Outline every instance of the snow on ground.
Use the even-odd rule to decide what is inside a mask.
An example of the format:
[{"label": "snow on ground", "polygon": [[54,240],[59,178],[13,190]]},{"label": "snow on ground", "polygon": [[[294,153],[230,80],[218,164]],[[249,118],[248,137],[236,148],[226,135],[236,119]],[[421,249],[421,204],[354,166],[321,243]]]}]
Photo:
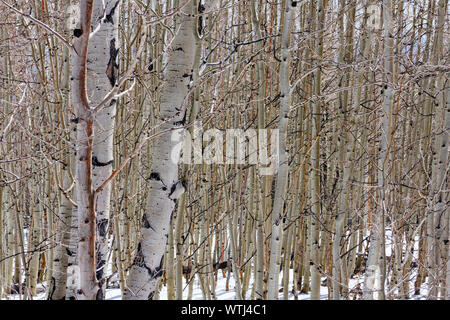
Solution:
[{"label": "snow on ground", "polygon": [[[217,300],[235,300],[234,283],[233,277],[232,276],[229,282],[229,291],[226,291],[226,277],[223,277],[220,271],[217,277],[217,283],[215,292],[216,294]],[[106,300],[121,300],[121,293],[120,289],[108,289],[106,295]],[[202,292],[197,278],[196,280],[195,278],[192,300],[203,300]],[[160,300],[167,300],[167,286],[163,286],[160,292]],[[328,291],[327,287],[321,286],[321,300],[328,299]],[[309,294],[299,294],[298,297],[299,300],[309,300]],[[188,291],[188,287],[186,286],[183,291],[183,299],[187,299]],[[251,293],[251,282],[247,295],[246,299],[250,299]],[[294,296],[291,291],[289,294],[289,300],[294,300]],[[279,293],[280,298],[282,298],[282,292]],[[282,275],[280,272],[280,280],[282,279]],[[291,272],[292,275],[292,269]]]},{"label": "snow on ground", "polygon": [[[216,294],[217,300],[235,300],[234,283],[233,275],[229,281],[229,291],[226,291],[226,278],[219,271],[217,278],[217,283],[215,292]],[[119,288],[108,288],[106,291],[106,300],[121,300],[121,292]],[[192,300],[203,300],[202,292],[197,278],[196,277],[194,284]],[[359,284],[362,289],[363,285],[364,277],[358,278],[356,277],[351,279],[349,285],[350,290],[354,289]],[[44,284],[39,284],[37,289],[38,293],[34,300],[45,300],[45,288]],[[321,300],[328,300],[328,289],[325,285],[320,287]],[[422,296],[412,296],[410,300],[423,300],[426,296],[426,285],[423,285],[422,290]],[[292,292],[292,282],[293,270],[290,270],[289,300],[294,300],[295,298]],[[160,291],[159,298],[161,300],[167,300],[167,286],[163,286]],[[298,293],[298,300],[310,300],[310,295],[306,294]],[[188,291],[188,287],[185,285],[183,292],[183,299],[187,299]],[[246,299],[250,299],[252,284],[251,280]],[[18,300],[20,299],[19,295],[10,295],[9,299],[14,300]],[[279,299],[283,298],[282,291],[279,294]],[[280,273],[280,284],[282,279],[282,273]],[[351,294],[351,299],[353,299],[354,294]],[[411,287],[413,287],[413,280],[411,283]],[[324,281],[325,277],[321,279]]]}]

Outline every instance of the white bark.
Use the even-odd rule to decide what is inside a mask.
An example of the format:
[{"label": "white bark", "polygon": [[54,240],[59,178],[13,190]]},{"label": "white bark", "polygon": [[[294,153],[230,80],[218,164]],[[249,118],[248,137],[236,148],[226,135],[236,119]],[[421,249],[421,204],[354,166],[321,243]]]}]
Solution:
[{"label": "white bark", "polygon": [[[78,284],[78,279],[79,279],[77,271],[79,267],[78,256],[78,212],[76,207],[72,205],[72,209],[70,223],[70,230],[69,232],[70,236],[69,245],[66,249],[68,257],[67,270],[66,293],[65,300],[75,300],[77,296]],[[74,192],[74,199],[76,202],[76,195]]]},{"label": "white bark", "polygon": [[168,236],[170,224],[176,200],[171,198],[171,190],[179,186],[178,175],[178,164],[181,150],[182,130],[175,130],[182,125],[186,110],[186,97],[189,91],[189,84],[194,61],[195,45],[196,20],[192,15],[194,11],[193,1],[189,1],[182,10],[183,14],[179,16],[179,28],[172,43],[166,68],[165,83],[161,96],[160,111],[161,121],[166,121],[159,128],[163,130],[176,129],[171,133],[167,133],[155,138],[149,185],[149,191],[146,211],[142,219],[141,236],[127,282],[127,287],[124,294],[123,299],[128,300],[134,299],[145,300],[153,297],[158,281],[162,273],[162,264],[164,251]]},{"label": "white bark", "polygon": [[[72,204],[65,196],[61,196],[61,201],[59,213],[61,220],[58,221],[57,228],[57,237],[55,251],[53,261],[53,275],[48,285],[47,296],[47,300],[60,300],[65,299],[66,295],[67,276],[68,258],[69,260],[68,249],[70,238],[70,229],[72,217]],[[61,171],[64,176],[63,188],[66,190],[71,186],[72,182],[68,173],[64,171],[69,170],[68,168]]]},{"label": "white bark", "polygon": [[33,206],[31,209],[31,216],[32,222],[31,233],[28,238],[28,247],[31,251],[31,252],[28,258],[29,285],[31,297],[36,295],[36,291],[38,276],[40,257],[39,246],[42,236],[42,207],[37,199],[39,192],[39,188],[37,187],[34,195],[32,195],[31,199]]},{"label": "white bark", "polygon": [[[254,288],[257,300],[263,299],[265,295],[264,290],[264,243],[265,241],[263,231],[264,219],[263,202],[266,201],[261,199],[262,194],[259,191],[254,197],[256,202],[255,209],[256,230],[255,234],[256,248],[255,275],[255,281]],[[264,64],[262,61],[258,61],[257,68],[257,77],[260,87],[257,92],[258,124],[258,129],[265,129],[265,105],[264,101],[265,95],[265,88],[264,84],[266,80],[266,76],[264,68]],[[260,23],[257,17],[256,6],[255,0],[250,3],[250,19],[252,23],[252,27],[258,40],[262,38]],[[268,188],[269,176],[263,176],[263,194],[266,195]],[[256,172],[254,168],[251,168],[253,184],[255,183],[256,177]],[[264,44],[260,43],[258,48],[261,50]],[[258,138],[258,142],[262,139]]]},{"label": "white bark", "polygon": [[[92,105],[98,105],[111,90],[117,82],[118,69],[117,56],[119,50],[118,29],[119,10],[120,0],[95,0],[92,20],[95,33],[89,40],[88,60],[87,64],[88,76],[89,99]],[[110,103],[106,104],[95,116],[95,135],[93,145],[93,179],[94,189],[99,188],[112,172],[113,160],[113,147],[114,127],[116,111],[116,100],[112,99]],[[104,277],[108,251],[108,232],[110,208],[111,184],[108,184],[96,197],[96,222],[97,226],[96,257],[97,279],[102,290],[103,298],[106,284]]]},{"label": "white bark", "polygon": [[292,17],[294,9],[290,0],[285,0],[285,15],[282,35],[280,77],[280,88],[281,104],[279,114],[279,167],[276,181],[276,185],[272,215],[272,231],[270,247],[269,277],[268,288],[268,300],[278,299],[278,288],[280,268],[280,249],[282,234],[284,198],[286,191],[288,172],[288,154],[286,149],[288,120],[290,105],[291,92],[289,82],[289,73],[290,53],[289,49],[290,39],[290,34],[292,23]]},{"label": "white bark", "polygon": [[77,298],[83,300],[95,300],[100,290],[96,276],[95,253],[95,229],[96,225],[95,214],[95,200],[92,179],[92,150],[94,134],[94,114],[90,107],[88,98],[86,78],[86,69],[88,50],[89,36],[91,32],[91,25],[93,4],[94,0],[84,0],[80,2],[80,27],[74,30],[74,36],[72,55],[72,92],[73,104],[77,118],[76,159],[76,185],[78,220],[78,233],[79,237],[78,250],[78,257],[80,274],[80,287],[77,291]]},{"label": "white bark", "polygon": [[[320,142],[321,120],[321,101],[319,100],[322,90],[321,86],[322,72],[320,69],[315,72],[314,81],[314,92],[315,96],[312,105],[313,118],[311,126],[311,144],[312,142],[310,162],[311,160],[310,188],[312,216],[310,218],[309,242],[310,250],[310,263],[311,285],[311,300],[320,300],[320,259],[319,255],[320,243],[320,233],[319,220],[321,217],[321,208],[320,197],[321,193],[320,178]],[[316,28],[318,33],[316,40],[316,54],[320,60],[323,56],[323,49],[325,13],[325,8],[326,0],[320,0],[317,9],[317,24]]]},{"label": "white bark", "polygon": [[[335,301],[340,299],[340,286],[346,279],[340,277],[345,267],[344,264],[345,263],[341,256],[345,251],[343,250],[345,241],[344,226],[347,215],[348,207],[348,195],[349,193],[348,182],[350,178],[350,159],[353,146],[349,140],[348,128],[349,96],[349,91],[346,90],[339,94],[339,112],[341,112],[342,122],[339,122],[343,131],[341,135],[339,150],[339,160],[343,173],[343,177],[341,191],[338,201],[337,208],[337,212],[335,220],[335,237],[332,245],[333,267],[333,284],[332,297]],[[353,52],[353,27],[356,8],[353,8],[349,13],[347,20],[347,26],[346,35],[344,38],[344,23],[340,20],[340,53],[339,58],[341,63],[351,63],[351,56]],[[349,85],[351,72],[348,68],[341,79],[341,87],[346,89]],[[342,1],[340,11],[343,16],[346,0]]]},{"label": "white bark", "polygon": [[[388,172],[388,153],[387,155],[388,144],[391,134],[390,130],[391,108],[393,101],[393,90],[392,85],[393,81],[393,67],[391,54],[393,49],[392,16],[391,5],[391,0],[383,0],[384,50],[383,54],[384,64],[384,77],[385,85],[383,89],[382,122],[382,128],[378,162],[378,183],[379,201],[371,235],[366,272],[364,295],[364,299],[368,300],[373,299],[373,292],[378,291],[377,299],[384,299],[385,265],[385,244],[384,240],[385,234],[385,214],[388,203],[388,186],[386,173]],[[379,288],[374,288],[374,279],[379,283]]]},{"label": "white bark", "polygon": [[[57,223],[57,228],[56,245],[53,260],[53,274],[48,285],[47,296],[47,300],[61,300],[66,298],[67,275],[67,271],[69,256],[69,248],[71,224],[72,220],[72,204],[65,195],[61,195],[59,213],[60,219]],[[64,106],[69,109],[70,107],[70,62],[70,53],[68,48],[64,47],[63,52],[61,88]],[[62,178],[62,187],[66,193],[72,186],[73,180],[71,176],[73,159],[73,148],[69,142],[69,151],[61,172]],[[70,125],[68,137],[70,135],[72,142],[74,137],[73,129]],[[72,192],[68,192],[68,196],[72,196]]]},{"label": "white bark", "polygon": [[[445,277],[446,285],[446,299],[450,301],[450,259],[449,254],[450,250],[449,246],[450,236],[450,214],[449,210],[445,210],[443,219],[444,223],[444,228],[446,228],[443,239],[445,246],[446,255],[444,255],[444,259],[446,259],[446,268],[444,265],[444,269],[446,273]],[[450,89],[446,89],[445,95],[446,99],[445,114],[445,121],[446,133],[444,134],[442,147],[441,152],[446,154],[446,161],[442,163],[442,168],[441,175],[446,176],[448,181],[448,165],[449,161],[448,152],[449,134],[450,126]],[[445,198],[443,194],[442,204],[447,203],[443,200],[448,198],[447,194]]]},{"label": "white bark", "polygon": [[[428,299],[436,299],[439,295],[439,287],[444,288],[444,272],[445,252],[447,248],[445,248],[445,233],[448,232],[446,224],[446,215],[448,215],[448,210],[446,210],[446,179],[448,175],[447,165],[448,163],[448,132],[450,119],[448,118],[449,108],[445,109],[445,81],[441,75],[432,80],[438,93],[436,107],[434,108],[435,120],[434,134],[437,135],[432,146],[432,158],[431,201],[431,209],[429,213],[428,226],[430,231],[428,259],[429,259],[428,295]],[[443,38],[445,15],[446,11],[445,0],[440,0],[439,5],[435,39],[434,39],[432,60],[433,64],[437,65],[442,57],[443,53]]]}]

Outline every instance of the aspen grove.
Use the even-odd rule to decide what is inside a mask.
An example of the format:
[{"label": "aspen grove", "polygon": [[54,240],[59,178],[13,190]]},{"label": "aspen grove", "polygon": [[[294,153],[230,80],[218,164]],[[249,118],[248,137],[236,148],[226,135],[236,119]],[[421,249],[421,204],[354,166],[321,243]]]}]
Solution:
[{"label": "aspen grove", "polygon": [[183,300],[200,299],[277,300],[349,300],[450,299],[449,231],[450,227],[449,131],[450,127],[450,7],[446,0],[0,0],[0,300],[106,300],[114,295],[123,300]]}]

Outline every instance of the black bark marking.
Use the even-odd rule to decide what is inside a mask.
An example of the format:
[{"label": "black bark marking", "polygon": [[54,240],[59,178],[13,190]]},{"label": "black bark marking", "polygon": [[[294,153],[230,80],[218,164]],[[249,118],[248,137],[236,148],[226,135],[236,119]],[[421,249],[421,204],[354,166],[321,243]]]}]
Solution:
[{"label": "black bark marking", "polygon": [[153,172],[149,175],[151,176],[147,179],[152,180],[162,181],[159,173],[155,172]]},{"label": "black bark marking", "polygon": [[72,251],[70,249],[66,247],[66,251],[68,255],[68,256],[72,256]]},{"label": "black bark marking", "polygon": [[108,224],[109,220],[105,218],[100,220],[97,223],[97,227],[99,235],[102,237],[106,236]]},{"label": "black bark marking", "polygon": [[92,162],[93,166],[102,167],[110,165],[113,163],[113,160],[111,160],[107,162],[104,163],[100,162],[96,156],[93,156],[92,158]]},{"label": "black bark marking", "polygon": [[151,268],[147,267],[145,263],[145,259],[142,250],[141,243],[138,244],[137,253],[135,259],[133,263],[135,265],[139,266],[139,267],[147,269],[147,271],[151,278],[153,277],[154,272]]},{"label": "black bark marking", "polygon": [[144,264],[144,259],[141,246],[141,243],[139,243],[137,248],[137,252],[133,262],[133,265],[135,265],[139,267],[144,267],[145,263]]},{"label": "black bark marking", "polygon": [[113,86],[116,84],[116,80],[118,76],[118,67],[119,67],[116,61],[117,56],[119,49],[116,49],[115,43],[115,39],[110,40],[110,58],[108,63],[107,66],[106,74],[110,82],[111,86]]},{"label": "black bark marking", "polygon": [[152,172],[150,175],[149,179],[152,180],[154,180],[161,181],[160,174],[156,172]]},{"label": "black bark marking", "polygon": [[175,184],[172,184],[169,196],[169,198],[171,194],[172,195],[175,190],[177,186],[177,183],[173,183]]},{"label": "black bark marking", "polygon": [[119,3],[119,1],[116,1],[115,5],[113,7],[110,12],[110,13],[105,15],[105,22],[110,22],[108,23],[114,24],[113,16],[115,12],[115,10],[117,7]]},{"label": "black bark marking", "polygon": [[[153,66],[153,62],[149,64],[147,69],[148,69],[149,72],[153,71],[154,67]],[[152,61],[151,58],[150,61]]]},{"label": "black bark marking", "polygon": [[148,221],[146,213],[144,213],[142,219],[143,226],[147,229],[149,229],[149,228],[153,230],[154,232],[155,230],[150,224]]},{"label": "black bark marking", "polygon": [[181,121],[178,121],[174,122],[174,126],[178,127],[180,126],[184,126],[186,122],[187,113],[185,109],[184,114],[184,115]]},{"label": "black bark marking", "polygon": [[78,38],[79,36],[80,38],[83,33],[82,29],[74,29],[74,33],[73,31],[74,36]]},{"label": "black bark marking", "polygon": [[53,295],[56,289],[56,280],[53,276],[51,279],[51,280],[49,292],[49,294],[47,298],[47,300],[54,300],[53,297]]},{"label": "black bark marking", "polygon": [[133,265],[146,269],[150,278],[150,280],[153,280],[158,278],[162,276],[163,272],[162,268],[163,260],[164,255],[161,259],[160,265],[154,270],[146,265],[144,256],[142,250],[141,243],[139,243],[137,248],[137,252],[135,258],[133,262]]},{"label": "black bark marking", "polygon": [[102,289],[100,289],[102,288],[98,289],[96,296],[96,300],[104,300],[104,297]]},{"label": "black bark marking", "polygon": [[155,272],[153,280],[154,279],[156,279],[162,276],[163,272],[163,262],[164,254],[161,258],[161,260],[159,266],[155,268]]},{"label": "black bark marking", "polygon": [[[203,32],[203,17],[201,14],[198,19],[198,34],[201,36]],[[199,0],[198,9],[198,13],[202,14],[205,10],[205,8],[203,4]]]},{"label": "black bark marking", "polygon": [[101,261],[99,258],[99,260],[96,267],[97,268],[96,275],[98,282],[99,280],[99,285],[101,288],[105,280],[103,276],[104,274],[104,266],[106,265],[106,261],[102,259]]}]

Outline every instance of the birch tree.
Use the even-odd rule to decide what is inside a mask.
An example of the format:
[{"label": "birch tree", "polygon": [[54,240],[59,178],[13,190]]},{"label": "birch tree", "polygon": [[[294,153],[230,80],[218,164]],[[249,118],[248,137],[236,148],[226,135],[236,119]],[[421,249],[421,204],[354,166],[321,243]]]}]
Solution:
[{"label": "birch tree", "polygon": [[184,183],[178,180],[178,165],[181,149],[183,120],[185,117],[187,105],[187,96],[190,90],[190,80],[194,63],[196,22],[193,1],[189,0],[182,4],[181,15],[177,17],[177,29],[171,46],[166,68],[163,90],[161,94],[160,111],[160,119],[162,123],[159,130],[168,132],[155,139],[152,152],[153,156],[149,181],[149,191],[146,209],[142,219],[140,231],[141,235],[127,281],[127,288],[123,296],[124,300],[135,299],[145,300],[153,298],[158,281],[162,274],[163,255],[168,238],[170,223],[177,199],[182,193],[180,189],[184,189]]},{"label": "birch tree", "polygon": [[272,300],[278,298],[278,279],[280,267],[280,250],[282,235],[283,218],[284,214],[283,209],[283,198],[286,193],[287,177],[288,173],[287,142],[287,130],[291,99],[291,88],[289,84],[290,44],[290,36],[294,12],[294,5],[291,1],[286,0],[284,4],[285,8],[281,44],[280,86],[280,91],[281,103],[279,116],[279,167],[276,181],[273,210],[272,213],[272,230],[269,269],[268,299]]}]

